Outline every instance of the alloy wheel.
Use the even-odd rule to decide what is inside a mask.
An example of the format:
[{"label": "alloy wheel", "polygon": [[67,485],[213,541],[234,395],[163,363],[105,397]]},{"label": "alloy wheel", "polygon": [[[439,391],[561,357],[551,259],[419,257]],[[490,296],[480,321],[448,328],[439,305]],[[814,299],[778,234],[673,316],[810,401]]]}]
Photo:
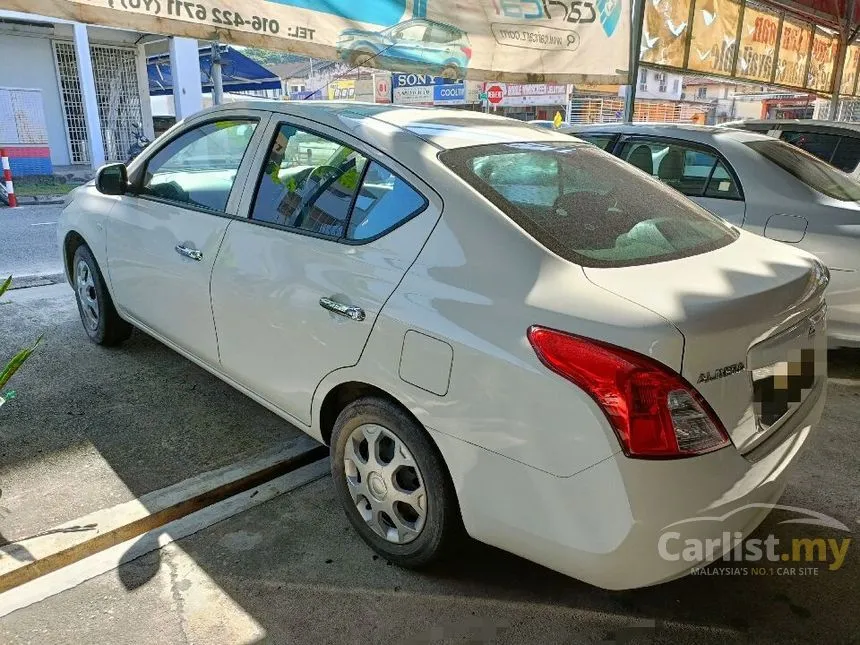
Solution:
[{"label": "alloy wheel", "polygon": [[90,330],[98,329],[100,312],[99,302],[92,271],[87,262],[81,259],[77,263],[75,270],[75,285],[83,316],[84,322]]}]

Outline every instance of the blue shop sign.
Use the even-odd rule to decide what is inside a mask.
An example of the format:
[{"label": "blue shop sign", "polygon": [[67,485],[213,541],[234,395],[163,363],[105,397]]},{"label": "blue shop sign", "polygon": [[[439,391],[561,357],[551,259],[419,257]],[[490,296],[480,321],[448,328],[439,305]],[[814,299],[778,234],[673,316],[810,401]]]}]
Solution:
[{"label": "blue shop sign", "polygon": [[464,103],[466,98],[466,85],[462,82],[459,83],[434,85],[433,90],[433,97],[434,103]]}]

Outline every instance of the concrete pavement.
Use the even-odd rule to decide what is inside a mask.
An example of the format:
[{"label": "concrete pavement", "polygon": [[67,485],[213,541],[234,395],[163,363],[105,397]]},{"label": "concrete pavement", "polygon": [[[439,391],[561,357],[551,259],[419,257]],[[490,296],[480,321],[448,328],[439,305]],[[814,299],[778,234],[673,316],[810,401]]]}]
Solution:
[{"label": "concrete pavement", "polygon": [[109,507],[264,451],[300,435],[299,431],[229,386],[139,331],[122,348],[106,349],[90,343],[80,323],[72,289],[66,284],[10,291],[0,305],[0,357],[8,356],[43,332],[44,343],[7,386],[19,395],[2,407],[0,423],[0,539],[16,540],[105,507]]},{"label": "concrete pavement", "polygon": [[[156,635],[159,643],[381,643],[385,642],[496,643],[856,643],[860,625],[854,601],[858,596],[860,559],[852,553],[842,570],[813,577],[769,576],[690,577],[654,588],[624,592],[604,592],[495,549],[467,542],[456,561],[421,573],[400,569],[375,556],[355,535],[336,501],[327,477],[128,563],[65,592],[10,614],[0,621],[0,640],[9,643],[150,643]],[[804,503],[809,492],[808,471],[817,460],[804,460],[805,472],[787,494],[786,503]],[[789,532],[774,515],[760,530],[785,536]],[[857,504],[857,481],[849,489],[855,500],[832,499],[836,503]]]},{"label": "concrete pavement", "polygon": [[24,206],[14,209],[0,207],[0,275],[4,278],[11,274],[17,277],[62,273],[63,269],[56,241],[56,223],[62,209],[61,205],[46,206]]}]

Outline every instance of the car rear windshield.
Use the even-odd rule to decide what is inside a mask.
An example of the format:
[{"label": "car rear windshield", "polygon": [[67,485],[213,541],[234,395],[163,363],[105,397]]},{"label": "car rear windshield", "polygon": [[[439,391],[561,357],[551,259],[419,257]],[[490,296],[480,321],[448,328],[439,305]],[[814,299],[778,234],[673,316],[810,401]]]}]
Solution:
[{"label": "car rear windshield", "polygon": [[667,186],[593,146],[580,143],[530,142],[479,146],[448,150],[439,156],[443,162],[549,250],[581,266],[598,267],[633,266],[687,257],[727,245],[738,236],[734,229]]},{"label": "car rear windshield", "polygon": [[834,199],[842,201],[855,201],[860,200],[860,183],[811,154],[779,140],[746,142],[746,145],[796,178],[814,190]]}]

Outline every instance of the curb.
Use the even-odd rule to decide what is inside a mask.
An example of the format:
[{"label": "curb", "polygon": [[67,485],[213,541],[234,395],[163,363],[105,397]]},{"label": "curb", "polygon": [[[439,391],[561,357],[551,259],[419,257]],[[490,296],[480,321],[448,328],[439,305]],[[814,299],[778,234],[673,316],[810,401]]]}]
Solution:
[{"label": "curb", "polygon": [[[30,537],[7,543],[0,548],[0,595],[21,585],[80,561],[88,557],[198,512],[246,493],[249,499],[258,496],[253,491],[304,467],[319,462],[313,471],[321,477],[328,472],[328,449],[310,438],[303,437],[262,454],[142,496],[138,499],[98,511]],[[254,501],[259,503],[265,495]]]},{"label": "curb", "polygon": [[34,196],[24,196],[16,194],[17,202],[18,206],[33,205],[55,205],[64,204],[65,200],[65,195],[61,194]]},{"label": "curb", "polygon": [[9,292],[16,290],[50,285],[65,282],[66,278],[65,273],[59,272],[58,273],[38,275],[15,276],[9,288]]},{"label": "curb", "polygon": [[116,569],[142,556],[264,503],[330,475],[330,468],[326,459],[303,465],[257,487],[247,490],[119,542],[124,536],[119,536],[92,554],[58,567],[53,567],[48,571],[0,594],[0,618],[25,607],[73,588],[99,575]]}]

